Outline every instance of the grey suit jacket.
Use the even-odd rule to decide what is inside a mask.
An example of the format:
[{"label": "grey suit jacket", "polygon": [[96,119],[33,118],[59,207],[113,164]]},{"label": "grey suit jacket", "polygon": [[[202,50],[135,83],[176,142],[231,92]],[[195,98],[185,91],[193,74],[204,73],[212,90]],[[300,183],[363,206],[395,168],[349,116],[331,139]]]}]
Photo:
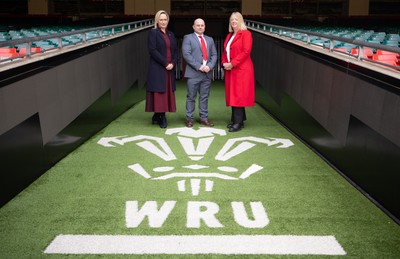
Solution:
[{"label": "grey suit jacket", "polygon": [[[203,72],[199,71],[199,69],[203,63],[203,59],[202,54],[201,45],[200,41],[195,33],[191,33],[184,36],[182,47],[182,51],[183,57],[186,62],[185,74],[183,75],[187,78],[193,78],[197,77],[202,76]],[[206,42],[207,47],[208,59],[206,65],[210,67],[210,72],[206,74],[208,78],[212,78],[212,71],[216,64],[217,60],[217,53],[213,38],[208,36],[204,35],[204,38]]]}]

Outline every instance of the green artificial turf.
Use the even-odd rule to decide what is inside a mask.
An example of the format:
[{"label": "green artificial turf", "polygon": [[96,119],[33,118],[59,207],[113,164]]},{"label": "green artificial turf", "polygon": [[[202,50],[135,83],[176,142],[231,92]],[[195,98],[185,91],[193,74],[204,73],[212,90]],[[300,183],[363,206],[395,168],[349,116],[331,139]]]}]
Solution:
[{"label": "green artificial turf", "polygon": [[[215,123],[214,129],[225,131],[226,135],[214,134],[214,138],[203,158],[197,161],[191,160],[178,139],[178,133],[167,135],[165,130],[185,127],[185,82],[180,81],[176,93],[177,113],[167,113],[168,129],[163,129],[150,123],[152,114],[144,112],[144,101],[137,104],[57,164],[11,201],[0,209],[0,258],[158,258],[162,257],[171,258],[220,258],[228,255],[103,255],[45,254],[44,250],[59,234],[79,235],[279,235],[334,236],[347,255],[229,255],[235,258],[253,258],[257,257],[280,258],[400,258],[400,227],[344,179],[322,159],[286,130],[257,105],[247,109],[247,119],[244,130],[228,134],[226,126],[230,118],[230,108],[225,106],[223,83],[214,81],[210,98],[209,119]],[[226,165],[239,171],[225,174],[238,178],[243,171],[253,164],[261,166],[261,170],[244,179],[233,180],[213,179],[213,190],[208,192],[202,188],[196,196],[187,189],[184,193],[177,190],[177,181],[185,179],[178,177],[166,180],[152,180],[166,173],[154,172],[154,168],[168,167],[177,172],[196,172],[184,166],[195,165],[208,166],[200,172],[211,173]],[[137,227],[127,228],[125,211],[126,201],[137,201],[141,207],[148,201],[157,201],[159,206],[167,201],[176,201],[176,205],[161,227],[150,227],[146,219]],[[212,228],[203,223],[199,228],[187,228],[188,203],[201,201],[217,204],[219,208],[217,218],[224,227]],[[261,228],[247,228],[236,223],[231,206],[231,202],[243,202],[249,215],[251,211],[247,205],[251,202],[261,202],[269,219],[269,224]],[[294,145],[287,148],[278,148],[279,145],[268,145],[256,141],[248,140],[254,147],[225,161],[215,159],[223,146],[232,138],[266,139],[276,138],[290,140]],[[164,140],[177,159],[166,161],[140,147],[138,143],[155,137]],[[112,143],[114,147],[104,147],[97,142],[103,138],[116,136],[120,139],[141,136],[141,140],[135,140],[124,144]],[[146,179],[127,166],[140,164],[151,177]],[[200,138],[192,138],[196,146]],[[201,129],[196,121],[194,130]]]}]

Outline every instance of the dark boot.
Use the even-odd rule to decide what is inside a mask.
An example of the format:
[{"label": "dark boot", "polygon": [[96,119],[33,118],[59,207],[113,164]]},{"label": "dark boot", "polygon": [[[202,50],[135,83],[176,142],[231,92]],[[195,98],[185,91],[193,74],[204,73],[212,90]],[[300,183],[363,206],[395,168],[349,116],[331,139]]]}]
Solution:
[{"label": "dark boot", "polygon": [[154,113],[154,115],[152,117],[152,124],[160,124],[160,118],[161,120],[160,115],[159,113]]},{"label": "dark boot", "polygon": [[236,124],[231,124],[233,125],[229,128],[229,132],[235,132],[240,131],[243,127],[242,123],[234,123]]},{"label": "dark boot", "polygon": [[160,128],[167,128],[167,120],[165,114],[166,113],[161,113],[160,118]]},{"label": "dark boot", "polygon": [[235,132],[241,130],[244,126],[244,121],[246,117],[245,110],[245,108],[243,107],[232,107],[232,110],[231,121],[227,126],[227,127],[229,130],[229,132]]},{"label": "dark boot", "polygon": [[[227,127],[228,129],[231,128],[234,123],[233,122],[229,122],[231,123],[227,124]],[[243,122],[239,124],[242,126],[240,127],[244,128],[244,122]]]},{"label": "dark boot", "polygon": [[[232,128],[232,125],[235,123],[231,122],[229,122],[229,124],[225,126],[229,129],[230,128]],[[239,122],[240,126],[242,126],[243,129],[244,127],[244,122],[240,123]]]}]

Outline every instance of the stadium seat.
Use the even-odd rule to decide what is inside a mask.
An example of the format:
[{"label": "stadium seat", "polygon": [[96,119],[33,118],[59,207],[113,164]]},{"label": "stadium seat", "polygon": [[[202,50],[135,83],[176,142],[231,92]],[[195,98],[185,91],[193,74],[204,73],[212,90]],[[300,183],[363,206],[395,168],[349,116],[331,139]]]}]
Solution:
[{"label": "stadium seat", "polygon": [[1,54],[6,53],[17,53],[16,48],[8,48],[2,47],[4,48],[0,48],[0,52]]},{"label": "stadium seat", "polygon": [[[42,52],[42,49],[39,47],[32,47],[31,50],[31,54],[38,53]],[[20,55],[26,55],[27,53],[27,49],[28,48],[24,47],[20,49],[19,52]]]},{"label": "stadium seat", "polygon": [[392,54],[374,54],[372,59],[375,60],[393,60],[397,61],[397,56]]},{"label": "stadium seat", "polygon": [[17,53],[0,53],[0,60],[10,59],[10,60],[14,58],[15,57],[19,57],[19,54]]},{"label": "stadium seat", "polygon": [[[370,48],[364,47],[363,50],[363,57],[366,58],[372,59],[372,57],[374,54],[373,50]],[[351,54],[355,55],[359,55],[358,54],[359,49],[357,48],[352,48],[351,50]]]},{"label": "stadium seat", "polygon": [[381,54],[388,55],[393,55],[397,57],[400,57],[400,54],[398,53],[387,51],[379,49],[378,49],[376,53],[376,54],[383,55]]},{"label": "stadium seat", "polygon": [[400,65],[394,60],[379,60],[379,63],[382,63],[387,64],[392,66],[396,66],[396,67]]},{"label": "stadium seat", "polygon": [[374,54],[372,59],[381,63],[389,64],[390,65],[395,66],[399,66],[399,61],[396,55],[388,54]]},{"label": "stadium seat", "polygon": [[347,53],[349,53],[347,48],[334,48],[334,51],[342,52]]}]

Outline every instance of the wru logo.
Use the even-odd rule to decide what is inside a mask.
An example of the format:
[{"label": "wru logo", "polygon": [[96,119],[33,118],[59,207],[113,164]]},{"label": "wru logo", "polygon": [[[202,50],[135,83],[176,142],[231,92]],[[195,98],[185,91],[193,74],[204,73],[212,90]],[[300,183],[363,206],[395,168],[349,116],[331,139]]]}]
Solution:
[{"label": "wru logo", "polygon": [[[211,179],[234,180],[243,180],[260,171],[264,168],[254,163],[249,165],[242,173],[236,168],[229,166],[219,166],[216,172],[205,172],[210,166],[200,165],[196,163],[184,166],[182,171],[175,171],[175,168],[170,166],[158,167],[151,169],[158,175],[154,178],[141,164],[136,163],[128,166],[133,171],[144,178],[152,180],[162,180],[177,179],[177,187],[180,192],[186,191],[186,182],[185,177],[189,179],[192,196],[199,196],[201,187],[201,179],[204,179],[204,190],[211,193],[215,182]],[[174,128],[166,130],[165,135],[171,135],[176,134],[179,141],[189,160],[198,161],[202,159],[209,149],[214,140],[216,135],[225,136],[227,131],[214,128],[202,128],[196,129],[184,127],[185,128]],[[147,201],[139,208],[139,201],[127,201],[125,215],[127,228],[137,228],[147,217],[150,228],[161,228],[176,205],[176,201],[165,201],[158,207],[157,201]],[[132,137],[123,136],[111,137],[106,137],[99,140],[98,144],[108,147],[112,147],[116,144],[123,145],[130,142],[134,142],[140,147],[165,161],[172,161],[177,159],[171,148],[163,138],[144,135],[139,135]],[[229,139],[217,153],[214,160],[227,161],[245,152],[258,144],[283,148],[287,148],[294,145],[290,140],[273,138],[261,138],[251,136]],[[225,226],[218,219],[216,215],[220,209],[217,203],[209,201],[187,201],[186,228],[200,228],[201,221],[210,228],[220,228]],[[269,219],[262,203],[258,201],[249,203],[253,217],[248,217],[244,202],[230,202],[235,222],[239,225],[246,228],[263,228],[269,224]],[[231,175],[238,175],[237,177]]]}]

